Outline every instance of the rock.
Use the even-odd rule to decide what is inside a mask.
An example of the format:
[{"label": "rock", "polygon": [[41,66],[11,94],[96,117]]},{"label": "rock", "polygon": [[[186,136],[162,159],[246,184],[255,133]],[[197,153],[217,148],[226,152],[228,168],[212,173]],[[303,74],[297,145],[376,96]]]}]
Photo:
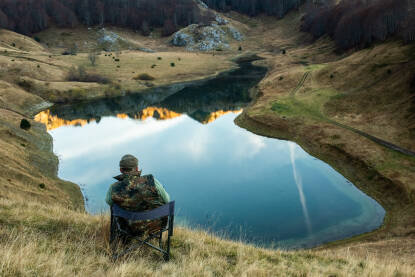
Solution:
[{"label": "rock", "polygon": [[227,26],[228,29],[233,38],[238,41],[242,41],[244,38],[242,34],[235,28],[231,26]]},{"label": "rock", "polygon": [[194,40],[192,36],[183,32],[179,31],[174,34],[173,35],[171,42],[172,45],[177,46],[188,46],[194,43]]},{"label": "rock", "polygon": [[172,45],[177,46],[186,47],[186,49],[190,51],[197,50],[204,51],[219,50],[224,50],[230,48],[229,43],[229,39],[234,39],[240,41],[243,39],[243,35],[235,28],[229,25],[219,25],[215,23],[211,23],[210,25],[202,25],[192,24],[185,28],[180,30],[172,35],[170,42]]},{"label": "rock", "polygon": [[114,32],[106,31],[105,28],[102,28],[99,32],[99,34],[102,36],[97,40],[102,43],[116,43],[119,39],[122,40],[122,38]]},{"label": "rock", "polygon": [[203,8],[208,9],[208,6],[201,0],[196,0],[197,3],[203,7]]},{"label": "rock", "polygon": [[225,19],[218,14],[216,14],[215,21],[220,25],[226,25],[230,22],[226,19]]}]

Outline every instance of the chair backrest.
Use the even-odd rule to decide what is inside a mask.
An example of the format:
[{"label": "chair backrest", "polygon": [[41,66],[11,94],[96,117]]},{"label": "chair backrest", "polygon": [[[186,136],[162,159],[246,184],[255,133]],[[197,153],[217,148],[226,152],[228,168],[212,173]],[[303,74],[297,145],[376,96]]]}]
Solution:
[{"label": "chair backrest", "polygon": [[171,202],[159,207],[152,210],[139,212],[125,210],[118,206],[119,205],[113,204],[112,206],[111,213],[112,211],[112,216],[120,217],[131,220],[152,220],[160,218],[166,216],[170,216],[170,217],[174,216],[174,213],[175,201],[171,201]]}]

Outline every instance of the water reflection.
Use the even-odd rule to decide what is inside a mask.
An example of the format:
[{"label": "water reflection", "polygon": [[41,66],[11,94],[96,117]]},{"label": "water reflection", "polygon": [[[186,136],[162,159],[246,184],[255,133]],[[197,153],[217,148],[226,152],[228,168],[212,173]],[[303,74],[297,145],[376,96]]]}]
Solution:
[{"label": "water reflection", "polygon": [[[74,106],[60,106],[50,110],[46,118],[55,117],[49,121],[54,143],[54,148],[61,160],[59,176],[80,184],[88,200],[87,207],[89,212],[96,213],[107,209],[104,198],[108,186],[113,182],[112,177],[118,174],[118,161],[123,154],[130,153],[137,156],[144,173],[152,173],[161,181],[177,204],[179,221],[220,233],[225,233],[228,237],[256,243],[291,248],[309,246],[373,230],[381,224],[385,212],[377,202],[365,195],[329,166],[304,152],[299,146],[291,142],[271,139],[255,135],[234,125],[233,121],[237,114],[229,111],[238,111],[250,101],[248,90],[258,79],[258,73],[242,79],[241,72],[234,72],[234,76],[218,81],[209,82],[204,86],[185,89],[177,94],[158,96],[130,96],[112,101],[106,100],[95,103],[84,103]],[[53,120],[58,122],[73,123],[54,129]],[[83,125],[81,120],[87,121],[81,129],[73,125]]]},{"label": "water reflection", "polygon": [[141,94],[133,94],[121,97],[100,100],[81,102],[74,105],[56,105],[49,110],[42,112],[35,117],[36,120],[45,124],[48,130],[52,130],[65,125],[79,126],[83,126],[91,122],[95,122],[99,123],[102,117],[109,116],[115,116],[121,118],[128,118],[144,120],[150,117],[160,120],[172,119],[184,114],[203,124],[211,123],[219,117],[230,112],[237,113],[251,101],[249,90],[255,84],[265,75],[266,69],[246,63],[240,69],[236,70],[225,76],[222,76],[198,86],[190,86],[176,93],[173,91],[155,91],[151,93]]}]

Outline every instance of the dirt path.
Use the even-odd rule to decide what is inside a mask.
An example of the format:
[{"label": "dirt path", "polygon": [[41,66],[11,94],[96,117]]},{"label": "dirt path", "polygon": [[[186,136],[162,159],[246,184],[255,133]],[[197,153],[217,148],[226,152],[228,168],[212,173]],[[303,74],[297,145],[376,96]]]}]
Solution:
[{"label": "dirt path", "polygon": [[[326,117],[321,113],[320,112],[321,118],[321,119],[326,121],[332,124],[347,130],[351,131],[368,139],[387,148],[401,153],[412,157],[415,157],[415,152],[412,151],[401,147],[392,143],[379,138],[362,131],[349,126],[338,122]],[[311,72],[309,71],[308,71],[304,73],[297,86],[290,92],[290,96],[294,98],[299,89],[301,89],[309,76]]]}]

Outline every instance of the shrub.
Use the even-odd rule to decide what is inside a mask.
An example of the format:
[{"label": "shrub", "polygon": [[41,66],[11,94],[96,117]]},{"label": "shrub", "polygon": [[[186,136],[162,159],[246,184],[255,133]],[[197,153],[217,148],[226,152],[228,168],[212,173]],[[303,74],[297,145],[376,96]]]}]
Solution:
[{"label": "shrub", "polygon": [[238,51],[242,51],[242,46],[239,46],[238,49]]},{"label": "shrub", "polygon": [[281,51],[284,56],[286,54],[286,50],[285,49],[281,49],[283,50]]},{"label": "shrub", "polygon": [[31,123],[26,119],[22,119],[20,123],[20,128],[27,131],[28,130],[31,128]]},{"label": "shrub", "polygon": [[12,47],[16,47],[16,45],[14,42],[12,43],[11,44]]},{"label": "shrub", "polygon": [[150,67],[153,68],[157,67],[156,66],[156,64],[154,64]]},{"label": "shrub", "polygon": [[162,60],[162,57],[157,57],[158,60]]},{"label": "shrub", "polygon": [[39,188],[44,189],[45,189],[46,185],[44,183],[40,183],[39,186]]},{"label": "shrub", "polygon": [[117,58],[114,59],[115,62],[119,62],[121,60]]},{"label": "shrub", "polygon": [[34,39],[36,42],[40,43],[41,41],[41,39],[39,37],[35,36]]},{"label": "shrub", "polygon": [[106,77],[96,74],[87,73],[84,67],[82,66],[77,67],[79,68],[72,67],[68,73],[67,78],[68,81],[85,82],[94,82],[104,84],[109,84],[110,80]]},{"label": "shrub", "polygon": [[175,63],[173,62],[169,64],[172,66],[170,67],[175,67]]},{"label": "shrub", "polygon": [[22,88],[27,91],[31,91],[34,87],[34,83],[31,81],[22,79],[17,81],[17,85],[21,87]]},{"label": "shrub", "polygon": [[135,80],[143,80],[150,81],[155,79],[154,77],[146,73],[142,73],[138,75],[133,78]]}]

